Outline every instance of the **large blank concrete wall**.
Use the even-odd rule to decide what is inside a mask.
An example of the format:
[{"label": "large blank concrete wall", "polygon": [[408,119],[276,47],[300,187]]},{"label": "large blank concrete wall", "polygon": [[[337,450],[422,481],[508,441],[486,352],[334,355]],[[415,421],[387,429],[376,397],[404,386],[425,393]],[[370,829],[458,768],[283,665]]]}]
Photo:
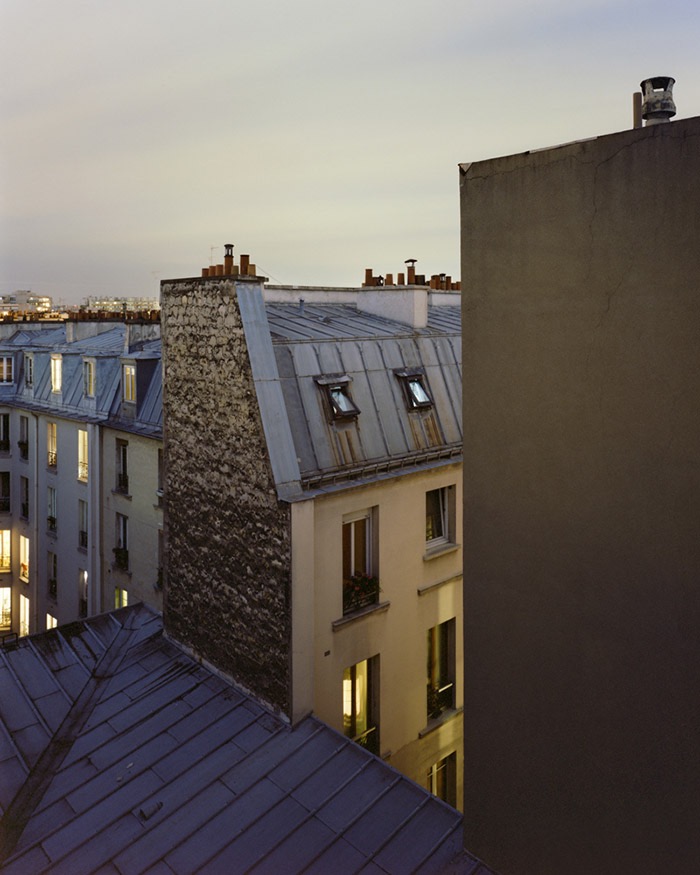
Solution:
[{"label": "large blank concrete wall", "polygon": [[461,166],[465,469],[465,815],[467,847],[504,873],[700,872],[700,118],[696,118],[551,149]]}]

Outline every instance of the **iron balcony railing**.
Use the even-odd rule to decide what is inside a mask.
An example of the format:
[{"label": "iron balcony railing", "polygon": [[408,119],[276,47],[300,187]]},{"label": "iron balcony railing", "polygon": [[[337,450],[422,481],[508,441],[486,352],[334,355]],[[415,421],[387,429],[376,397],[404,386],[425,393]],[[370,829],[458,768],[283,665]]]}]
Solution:
[{"label": "iron balcony railing", "polygon": [[50,450],[47,453],[47,463],[48,467],[53,468],[57,467],[57,452]]}]

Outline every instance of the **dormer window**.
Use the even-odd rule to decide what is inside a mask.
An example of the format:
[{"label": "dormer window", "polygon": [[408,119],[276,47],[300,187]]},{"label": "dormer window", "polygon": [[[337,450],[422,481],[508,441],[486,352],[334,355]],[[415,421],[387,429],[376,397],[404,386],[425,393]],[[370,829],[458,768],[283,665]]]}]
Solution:
[{"label": "dormer window", "polygon": [[345,375],[338,375],[329,377],[316,378],[316,382],[324,393],[333,419],[348,419],[357,417],[360,411],[353,401],[349,391],[350,376]]},{"label": "dormer window", "polygon": [[91,398],[95,396],[95,361],[90,359],[83,360],[83,391],[85,396]]},{"label": "dormer window", "polygon": [[136,364],[124,364],[122,367],[122,400],[125,402],[136,403]]},{"label": "dormer window", "polygon": [[52,393],[61,393],[62,389],[62,355],[51,355],[51,381]]},{"label": "dormer window", "polygon": [[7,384],[13,382],[13,356],[0,356],[0,383]]},{"label": "dormer window", "polygon": [[29,387],[33,387],[34,377],[34,356],[31,354],[25,354],[24,360],[25,364],[25,385]]},{"label": "dormer window", "polygon": [[433,401],[429,393],[424,375],[422,371],[414,370],[401,370],[394,373],[401,383],[407,405],[409,410],[432,407]]}]

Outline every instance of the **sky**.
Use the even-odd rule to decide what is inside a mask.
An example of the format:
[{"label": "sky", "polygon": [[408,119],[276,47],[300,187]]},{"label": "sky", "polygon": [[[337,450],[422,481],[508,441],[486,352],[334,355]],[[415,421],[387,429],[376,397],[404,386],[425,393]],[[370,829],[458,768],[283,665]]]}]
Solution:
[{"label": "sky", "polygon": [[161,279],[199,275],[203,266],[223,261],[223,245],[230,242],[276,284],[360,285],[369,266],[379,275],[403,270],[406,258],[417,258],[417,273],[459,275],[458,164],[632,128],[632,95],[644,77],[673,75],[678,118],[700,115],[700,3],[690,0],[450,0],[355,0],[351,3],[314,0],[0,0],[0,295],[24,288],[76,304],[89,295],[157,296]]}]

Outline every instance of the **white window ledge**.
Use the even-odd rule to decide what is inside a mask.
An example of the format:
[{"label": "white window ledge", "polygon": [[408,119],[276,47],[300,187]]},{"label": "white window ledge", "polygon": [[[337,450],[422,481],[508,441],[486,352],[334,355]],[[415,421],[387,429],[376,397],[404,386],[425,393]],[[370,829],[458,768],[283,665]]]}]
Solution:
[{"label": "white window ledge", "polygon": [[427,547],[422,561],[429,561],[433,559],[459,550],[460,544],[454,542],[450,542],[434,546],[435,547]]},{"label": "white window ledge", "polygon": [[429,721],[426,727],[419,731],[418,736],[421,739],[445,724],[462,715],[463,711],[463,706],[455,709],[446,709],[440,716]]},{"label": "white window ledge", "polygon": [[390,601],[385,601],[367,606],[344,616],[336,620],[332,621],[332,630],[336,631],[369,615],[384,612],[389,609]]}]

